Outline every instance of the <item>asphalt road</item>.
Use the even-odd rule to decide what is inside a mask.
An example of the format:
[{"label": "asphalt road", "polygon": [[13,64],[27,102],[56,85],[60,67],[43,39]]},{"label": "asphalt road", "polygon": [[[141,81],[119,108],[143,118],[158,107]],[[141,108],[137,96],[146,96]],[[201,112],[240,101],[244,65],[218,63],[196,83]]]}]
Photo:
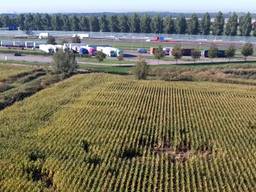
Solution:
[{"label": "asphalt road", "polygon": [[[0,53],[0,60],[5,61],[5,60],[14,61],[34,62],[37,63],[51,63],[52,61],[52,56],[31,55],[14,56],[14,54],[6,54]],[[201,64],[213,62],[215,63],[219,63],[228,62],[228,59],[222,58],[217,58],[213,60],[212,60],[208,58],[202,58],[196,62]],[[146,59],[147,63],[150,65],[157,65],[161,64],[162,65],[167,64],[165,65],[173,64],[177,64],[175,61],[165,61],[161,60],[159,61],[155,59]],[[110,64],[98,63],[86,62],[82,62],[78,60],[78,63],[81,64],[89,64],[103,66],[134,66],[134,64]],[[179,64],[190,64],[194,62],[192,61],[186,61],[182,60],[177,62]],[[125,58],[125,60],[134,61],[134,63],[135,63],[137,59],[136,57],[131,57],[133,58]],[[236,59],[232,59],[231,62],[233,61],[237,62],[238,61],[243,61],[243,59],[241,58],[234,58]],[[246,60],[251,61],[256,61],[256,57],[250,57]]]},{"label": "asphalt road", "polygon": [[7,61],[5,60],[18,61],[32,62],[41,63],[51,63],[52,61],[52,57],[50,56],[32,55],[26,55],[18,56],[14,56],[14,54],[8,54],[0,53],[0,60],[2,60]]}]

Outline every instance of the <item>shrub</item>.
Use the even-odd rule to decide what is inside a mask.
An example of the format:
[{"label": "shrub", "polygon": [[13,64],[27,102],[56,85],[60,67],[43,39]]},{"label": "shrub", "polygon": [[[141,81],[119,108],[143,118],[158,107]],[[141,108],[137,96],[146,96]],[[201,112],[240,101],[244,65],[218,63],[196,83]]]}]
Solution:
[{"label": "shrub", "polygon": [[244,57],[244,58],[246,62],[248,56],[252,56],[254,51],[253,49],[253,45],[250,43],[246,43],[242,48],[241,52]]},{"label": "shrub", "polygon": [[226,51],[225,49],[225,54],[227,57],[228,59],[229,57],[229,60],[235,56],[236,50],[234,46],[235,45],[230,45]]},{"label": "shrub", "polygon": [[89,152],[90,143],[88,141],[84,140],[82,140],[82,146],[83,150],[87,153]]},{"label": "shrub", "polygon": [[141,156],[142,155],[140,151],[138,149],[132,148],[128,148],[124,149],[125,150],[121,153],[120,157],[124,159],[130,159],[134,158],[138,156]]},{"label": "shrub", "polygon": [[77,62],[75,56],[75,54],[70,51],[62,52],[64,51],[59,51],[53,55],[53,67],[55,72],[58,73],[62,74],[69,75],[77,70],[78,67]]},{"label": "shrub", "polygon": [[123,55],[120,55],[116,58],[120,61],[123,61],[124,60],[124,56]]},{"label": "shrub", "polygon": [[212,59],[217,57],[218,55],[218,49],[215,44],[212,44],[209,49],[208,52],[208,57]]},{"label": "shrub", "polygon": [[40,161],[31,162],[23,161],[25,162],[21,162],[21,166],[23,173],[24,174],[26,175],[28,179],[33,179],[31,180],[36,181],[40,180],[42,173],[41,175],[42,171],[43,163]]},{"label": "shrub", "polygon": [[68,41],[66,40],[62,40],[61,44],[63,45],[68,43]]},{"label": "shrub", "polygon": [[148,67],[147,63],[144,58],[140,57],[139,56],[139,60],[136,63],[135,67],[134,68],[134,73],[137,79],[146,79],[149,72],[149,65]]},{"label": "shrub", "polygon": [[100,51],[98,51],[95,56],[98,61],[99,62],[105,61],[103,60],[106,58],[106,54]]},{"label": "shrub", "polygon": [[81,38],[80,40],[79,36],[76,36],[72,38],[72,43],[81,43]]},{"label": "shrub", "polygon": [[47,40],[47,44],[49,44],[56,45],[56,41],[55,37],[51,36],[49,36]]},{"label": "shrub", "polygon": [[182,57],[182,50],[180,45],[175,45],[173,49],[172,50],[172,55],[175,59],[177,64],[178,59],[181,59]]},{"label": "shrub", "polygon": [[85,157],[84,161],[89,164],[93,164],[95,166],[100,164],[102,160],[101,159],[98,155],[92,155],[88,157]]},{"label": "shrub", "polygon": [[45,159],[45,154],[42,152],[38,150],[35,150],[31,151],[28,155],[28,157],[30,161],[36,161],[40,159],[43,160]]},{"label": "shrub", "polygon": [[194,62],[199,59],[200,59],[201,55],[201,51],[198,49],[192,49],[191,53],[192,59],[193,57]]},{"label": "shrub", "polygon": [[39,182],[45,186],[43,187],[50,188],[53,186],[53,178],[54,172],[48,171],[44,169],[43,168],[44,162],[42,161],[36,161],[30,162],[26,161],[22,161],[21,164],[21,168],[23,172],[23,174],[28,178],[26,179],[31,180],[34,182]]},{"label": "shrub", "polygon": [[66,77],[62,74],[49,74],[45,76],[41,81],[41,86],[44,88],[50,85],[58,82],[64,79]]},{"label": "shrub", "polygon": [[154,54],[155,58],[159,60],[165,56],[165,54],[163,50],[162,46],[160,46],[155,50]]},{"label": "shrub", "polygon": [[189,70],[187,71],[175,69],[158,69],[157,71],[157,75],[161,80],[170,81],[193,81],[193,75],[192,71]]}]

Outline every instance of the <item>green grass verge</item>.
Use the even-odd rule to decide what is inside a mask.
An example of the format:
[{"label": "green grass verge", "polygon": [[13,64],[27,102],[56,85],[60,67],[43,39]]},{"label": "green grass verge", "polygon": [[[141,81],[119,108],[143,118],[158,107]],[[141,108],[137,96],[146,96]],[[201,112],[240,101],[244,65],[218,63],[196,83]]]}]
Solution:
[{"label": "green grass verge", "polygon": [[4,48],[0,48],[0,53],[11,54],[18,53],[30,55],[42,55],[46,56],[50,55],[39,50],[30,50],[26,49],[22,50],[23,49],[13,49],[15,48],[8,49]]}]

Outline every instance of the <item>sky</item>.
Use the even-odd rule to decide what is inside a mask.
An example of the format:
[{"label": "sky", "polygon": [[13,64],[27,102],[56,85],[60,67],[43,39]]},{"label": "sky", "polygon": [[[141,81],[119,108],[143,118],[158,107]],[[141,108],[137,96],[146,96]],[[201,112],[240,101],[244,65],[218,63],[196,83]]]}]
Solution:
[{"label": "sky", "polygon": [[256,0],[161,0],[163,1],[155,0],[0,0],[0,13],[13,13],[36,12],[46,12],[50,13],[71,12],[131,12],[156,11],[179,12],[214,12],[218,11],[227,12],[249,12],[256,13]]}]

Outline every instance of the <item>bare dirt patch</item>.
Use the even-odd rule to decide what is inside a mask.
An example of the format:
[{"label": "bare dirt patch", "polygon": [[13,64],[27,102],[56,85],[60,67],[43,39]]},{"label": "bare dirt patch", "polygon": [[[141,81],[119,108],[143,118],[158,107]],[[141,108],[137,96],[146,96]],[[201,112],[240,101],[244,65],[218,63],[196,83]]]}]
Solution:
[{"label": "bare dirt patch", "polygon": [[201,145],[196,149],[192,149],[191,144],[191,143],[186,141],[182,141],[177,145],[175,146],[171,144],[168,140],[166,140],[159,142],[160,143],[154,145],[153,151],[157,154],[159,155],[163,154],[167,155],[170,159],[172,163],[181,162],[185,162],[191,158],[194,157],[198,157],[208,159],[212,158],[213,154],[213,145],[210,143],[204,143]]}]

